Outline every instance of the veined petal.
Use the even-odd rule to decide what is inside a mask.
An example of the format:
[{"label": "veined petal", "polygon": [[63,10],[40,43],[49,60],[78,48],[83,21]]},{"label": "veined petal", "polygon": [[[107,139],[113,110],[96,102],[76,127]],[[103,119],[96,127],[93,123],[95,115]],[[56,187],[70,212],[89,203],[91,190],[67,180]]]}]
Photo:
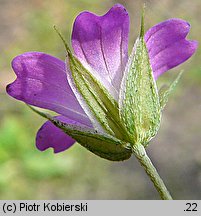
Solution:
[{"label": "veined petal", "polygon": [[79,15],[76,19],[73,27],[72,38],[72,45],[75,53],[80,60],[93,69],[92,72],[95,77],[102,82],[102,83],[108,90],[115,99],[117,99],[121,80],[122,78],[124,69],[127,62],[128,56],[128,45],[129,23],[129,16],[125,8],[119,4],[115,4],[106,14],[102,16],[98,16],[89,12],[84,12]]},{"label": "veined petal", "polygon": [[[73,145],[76,141],[69,136],[60,129],[54,125],[54,124],[49,121],[46,121],[38,131],[36,138],[36,147],[41,151],[43,151],[49,148],[53,148],[54,149],[54,153],[58,153],[63,151],[66,150]],[[57,119],[68,124],[75,124],[75,122],[63,116],[59,116],[55,118]]]},{"label": "veined petal", "polygon": [[197,47],[197,42],[195,41],[187,40],[186,37],[190,30],[190,24],[183,20],[179,19],[170,19],[156,25],[148,30],[145,36],[146,45],[148,50],[151,65],[154,73],[154,77],[156,78],[168,70],[184,62],[193,55]]},{"label": "veined petal", "polygon": [[12,83],[7,86],[7,93],[11,96],[28,104],[52,110],[56,112],[72,119],[83,123],[90,124],[90,121],[79,104],[68,83],[65,70],[65,63],[62,61],[52,56],[43,53],[35,52],[29,52],[24,54],[20,55],[13,59],[12,64],[13,69],[17,75],[17,79]]}]

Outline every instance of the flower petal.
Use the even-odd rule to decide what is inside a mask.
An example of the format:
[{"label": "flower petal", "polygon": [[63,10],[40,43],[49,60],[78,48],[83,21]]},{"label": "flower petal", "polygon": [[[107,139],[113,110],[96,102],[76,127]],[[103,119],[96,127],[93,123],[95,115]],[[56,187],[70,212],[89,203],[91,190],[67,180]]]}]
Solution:
[{"label": "flower petal", "polygon": [[[36,138],[36,147],[41,151],[43,151],[49,148],[53,148],[54,149],[54,153],[58,153],[63,151],[67,149],[73,145],[76,141],[69,136],[60,129],[54,125],[54,124],[49,121],[46,121],[38,131]],[[75,122],[63,116],[58,116],[57,119],[63,122],[71,124],[75,124]]]},{"label": "flower petal", "polygon": [[90,124],[90,121],[79,104],[72,91],[68,83],[65,70],[65,63],[62,61],[56,58],[46,54],[37,52],[31,52],[20,55],[13,59],[12,64],[13,69],[18,77],[14,82],[7,86],[7,93],[11,96],[26,103],[43,108],[47,108],[63,115],[69,117],[74,120],[84,123]]},{"label": "flower petal", "polygon": [[73,27],[72,38],[72,44],[75,53],[80,60],[95,70],[91,72],[97,77],[98,77],[113,96],[116,98],[118,97],[118,93],[124,69],[127,62],[128,56],[128,45],[129,23],[129,17],[127,12],[125,8],[119,4],[115,4],[106,14],[102,16],[98,16],[89,12],[84,12],[79,15],[76,19]]},{"label": "flower petal", "polygon": [[197,42],[188,40],[187,41],[186,37],[190,30],[190,24],[183,20],[179,19],[170,19],[160,23],[149,29],[145,35],[145,39],[152,67],[154,73],[154,77],[156,78],[168,70],[182,63],[192,56],[195,51],[197,47]]}]

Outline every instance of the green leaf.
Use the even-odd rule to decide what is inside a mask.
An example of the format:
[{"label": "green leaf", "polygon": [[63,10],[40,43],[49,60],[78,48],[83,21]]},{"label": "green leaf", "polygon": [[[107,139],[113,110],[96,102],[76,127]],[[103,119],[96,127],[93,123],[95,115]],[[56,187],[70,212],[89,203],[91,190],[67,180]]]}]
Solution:
[{"label": "green leaf", "polygon": [[125,73],[121,88],[120,99],[120,114],[123,121],[130,135],[133,144],[140,143],[144,145],[152,139],[156,134],[160,125],[161,112],[158,93],[156,83],[153,77],[153,73],[150,65],[148,53],[144,39],[144,16],[142,16],[142,23],[140,36],[136,43],[133,51],[130,57]]},{"label": "green leaf", "polygon": [[181,71],[176,78],[172,83],[172,84],[168,86],[166,85],[167,86],[162,86],[162,87],[159,92],[160,100],[161,111],[162,110],[163,110],[168,101],[170,94],[174,91],[176,86],[180,79],[182,74],[183,74],[183,71]]},{"label": "green leaf", "polygon": [[82,127],[74,125],[67,124],[60,121],[48,114],[42,112],[28,105],[33,111],[52,122],[54,125],[62,130],[67,134],[77,141],[79,144],[88,149],[88,150],[101,157],[112,161],[120,161],[128,159],[131,156],[132,152],[129,143],[123,142],[116,138],[112,136],[107,134],[99,133],[96,131],[90,128],[86,127]]}]

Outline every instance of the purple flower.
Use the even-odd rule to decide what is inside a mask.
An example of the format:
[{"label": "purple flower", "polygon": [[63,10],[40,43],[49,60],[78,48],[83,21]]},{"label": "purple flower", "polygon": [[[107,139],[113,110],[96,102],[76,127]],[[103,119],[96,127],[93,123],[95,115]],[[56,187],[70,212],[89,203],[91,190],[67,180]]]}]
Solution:
[{"label": "purple flower", "polygon": [[[16,99],[31,105],[51,110],[60,114],[57,118],[63,122],[73,125],[94,129],[95,122],[91,123],[87,106],[70,82],[70,74],[68,65],[66,66],[64,61],[44,53],[34,52],[28,52],[14,58],[12,62],[12,67],[17,76],[16,80],[7,86],[7,93]],[[81,13],[76,19],[73,27],[72,38],[72,45],[76,56],[81,62],[105,87],[117,102],[119,97],[119,91],[125,67],[128,61],[128,45],[129,23],[129,16],[125,8],[121,5],[117,4],[112,7],[104,16],[98,16],[88,12]],[[192,56],[197,47],[197,42],[185,39],[191,27],[186,21],[179,19],[170,19],[158,24],[147,31],[145,35],[145,40],[155,80],[165,72],[182,63]],[[75,143],[74,139],[67,135],[48,120],[38,131],[36,139],[36,145],[38,149],[42,151],[52,146],[55,153],[63,151],[67,149]]]}]

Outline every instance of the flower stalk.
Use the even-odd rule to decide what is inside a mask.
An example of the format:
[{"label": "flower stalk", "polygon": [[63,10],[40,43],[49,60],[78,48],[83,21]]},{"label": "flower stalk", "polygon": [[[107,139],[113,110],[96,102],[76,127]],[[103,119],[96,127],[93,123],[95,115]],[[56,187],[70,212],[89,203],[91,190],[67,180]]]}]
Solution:
[{"label": "flower stalk", "polygon": [[172,198],[168,190],[163,181],[159,175],[156,169],[148,156],[143,145],[139,144],[135,145],[132,147],[133,153],[136,157],[153,183],[156,189],[160,195],[161,199],[166,200],[172,200]]}]

